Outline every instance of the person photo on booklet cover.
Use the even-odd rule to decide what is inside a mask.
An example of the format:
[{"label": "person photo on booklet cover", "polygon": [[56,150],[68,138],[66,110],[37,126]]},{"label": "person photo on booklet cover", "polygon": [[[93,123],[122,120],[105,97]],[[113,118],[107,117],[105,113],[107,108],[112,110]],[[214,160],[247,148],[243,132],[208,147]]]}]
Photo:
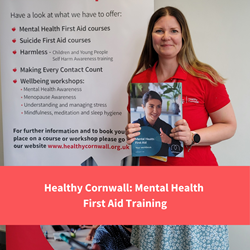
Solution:
[{"label": "person photo on booklet cover", "polygon": [[183,149],[181,145],[180,141],[176,140],[169,136],[171,132],[172,128],[172,126],[167,123],[159,118],[162,112],[162,99],[160,95],[156,92],[154,91],[148,91],[143,95],[142,102],[142,107],[144,111],[145,115],[144,117],[139,119],[135,121],[132,122],[135,123],[139,123],[141,127],[143,126],[147,126],[152,128],[156,130],[159,134],[162,142],[160,150],[154,155],[159,156],[175,156],[179,154]]}]

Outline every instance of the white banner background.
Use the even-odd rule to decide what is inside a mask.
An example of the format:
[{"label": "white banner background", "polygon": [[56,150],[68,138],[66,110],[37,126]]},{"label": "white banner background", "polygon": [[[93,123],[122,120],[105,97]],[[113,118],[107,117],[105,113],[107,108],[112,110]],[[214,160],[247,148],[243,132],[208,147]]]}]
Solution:
[{"label": "white banner background", "polygon": [[[98,1],[90,0],[86,1],[74,0],[33,1],[27,0],[6,0],[1,2],[1,62],[4,150],[5,165],[79,165],[87,159],[92,156],[98,165],[120,165],[122,159],[131,153],[125,142],[124,128],[127,122],[127,97],[126,90],[127,84],[136,66],[144,41],[148,22],[153,10],[153,0],[104,0]],[[96,149],[97,145],[102,145],[103,148]],[[52,83],[53,79],[59,83]]]}]

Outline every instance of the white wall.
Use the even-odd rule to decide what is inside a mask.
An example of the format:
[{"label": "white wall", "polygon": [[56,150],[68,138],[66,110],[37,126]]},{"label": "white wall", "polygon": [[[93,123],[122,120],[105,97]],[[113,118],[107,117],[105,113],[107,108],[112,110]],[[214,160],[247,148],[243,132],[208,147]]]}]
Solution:
[{"label": "white wall", "polygon": [[0,75],[0,165],[1,167],[4,163],[3,158],[3,136],[2,121],[2,105],[1,90],[1,73]]},{"label": "white wall", "polygon": [[[227,141],[217,144],[212,147],[220,165],[245,166],[250,166],[249,148],[250,130],[250,116],[249,114],[250,100],[249,96],[250,92],[250,79],[249,74],[250,62],[249,58],[250,54],[250,45],[249,47],[250,35],[249,29],[250,21],[250,17],[249,13],[250,7],[250,1],[246,0],[237,0],[239,1],[228,0],[155,0],[155,11],[161,7],[170,6],[176,7],[181,10],[187,19],[191,33],[196,54],[199,60],[209,64],[215,68],[223,77],[227,78],[226,86],[235,111],[238,125],[237,131],[234,137]],[[230,250],[250,250],[250,226],[229,226]]]},{"label": "white wall", "polygon": [[217,158],[220,165],[250,165],[250,158],[248,157],[250,132],[249,130],[250,122],[250,118],[248,112],[248,107],[250,107],[250,100],[249,95],[250,91],[249,68],[250,64],[249,59],[250,51],[249,42],[250,36],[249,32],[250,17],[249,13],[250,7],[250,1],[244,0],[233,1],[233,0],[175,0],[155,0],[155,9],[169,5],[176,7],[182,11],[186,17],[189,25],[196,54],[199,60],[209,64],[215,68],[221,75],[227,79],[226,86],[230,96],[236,115],[238,126],[235,136],[229,140],[213,146],[213,150]]}]

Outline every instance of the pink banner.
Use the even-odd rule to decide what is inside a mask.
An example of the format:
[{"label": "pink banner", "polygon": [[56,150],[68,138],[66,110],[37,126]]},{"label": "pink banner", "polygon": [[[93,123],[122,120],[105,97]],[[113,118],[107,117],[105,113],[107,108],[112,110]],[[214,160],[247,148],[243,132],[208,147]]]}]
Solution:
[{"label": "pink banner", "polygon": [[212,224],[249,225],[249,167],[159,167],[155,166],[149,167],[90,167],[0,167],[1,180],[0,184],[1,204],[0,223],[8,225],[38,225],[43,224],[54,225],[59,224],[63,225],[96,224],[179,224]]}]

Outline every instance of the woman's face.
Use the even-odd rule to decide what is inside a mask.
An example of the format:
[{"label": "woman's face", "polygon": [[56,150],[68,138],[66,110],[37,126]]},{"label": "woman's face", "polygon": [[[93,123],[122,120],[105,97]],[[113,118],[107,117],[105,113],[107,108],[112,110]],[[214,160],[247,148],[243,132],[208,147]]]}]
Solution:
[{"label": "woman's face", "polygon": [[148,99],[148,101],[145,106],[143,104],[142,106],[144,110],[146,117],[146,118],[150,125],[154,125],[154,124],[160,115],[161,113],[162,108],[162,104],[160,100],[156,99]]},{"label": "woman's face", "polygon": [[152,41],[154,50],[155,50],[159,57],[159,59],[163,58],[164,59],[176,58],[178,54],[182,47],[182,39],[181,28],[178,22],[175,17],[166,15],[162,17],[155,23],[152,34]]}]

